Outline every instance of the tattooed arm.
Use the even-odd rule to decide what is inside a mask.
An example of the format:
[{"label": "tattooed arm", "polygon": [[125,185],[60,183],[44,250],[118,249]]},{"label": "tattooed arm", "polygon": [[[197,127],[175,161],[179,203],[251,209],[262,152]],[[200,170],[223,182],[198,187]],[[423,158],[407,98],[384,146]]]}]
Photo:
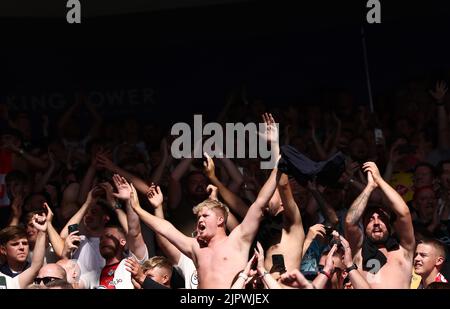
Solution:
[{"label": "tattooed arm", "polygon": [[346,215],[344,229],[345,233],[345,237],[349,242],[351,249],[354,254],[361,248],[363,239],[363,232],[359,227],[359,222],[366,207],[371,194],[377,186],[373,179],[372,174],[368,171],[368,182],[365,188],[352,204]]}]

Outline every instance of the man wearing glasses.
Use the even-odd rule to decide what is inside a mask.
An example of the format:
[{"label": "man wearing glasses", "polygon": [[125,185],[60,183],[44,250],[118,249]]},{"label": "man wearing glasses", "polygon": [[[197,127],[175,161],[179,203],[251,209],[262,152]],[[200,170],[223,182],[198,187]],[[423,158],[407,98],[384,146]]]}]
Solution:
[{"label": "man wearing glasses", "polygon": [[59,265],[54,263],[50,263],[42,267],[39,272],[37,277],[34,280],[34,284],[38,285],[42,285],[46,286],[49,283],[55,280],[66,280],[66,271]]}]

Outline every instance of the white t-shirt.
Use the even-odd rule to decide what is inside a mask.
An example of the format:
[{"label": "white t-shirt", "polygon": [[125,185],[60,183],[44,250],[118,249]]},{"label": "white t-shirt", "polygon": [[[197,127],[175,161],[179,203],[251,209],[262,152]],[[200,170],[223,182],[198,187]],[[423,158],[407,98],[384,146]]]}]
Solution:
[{"label": "white t-shirt", "polygon": [[[21,289],[19,282],[19,276],[16,276],[13,278],[7,275],[0,272],[0,277],[4,277],[6,280],[6,289]],[[5,287],[4,286],[0,286],[0,289],[5,289]]]},{"label": "white t-shirt", "polygon": [[73,255],[71,259],[76,259],[81,271],[82,276],[91,272],[97,272],[103,268],[105,264],[105,259],[101,256],[99,247],[100,239],[99,237],[88,237],[85,235],[80,235],[80,245]]},{"label": "white t-shirt", "polygon": [[180,253],[180,258],[177,265],[174,265],[174,266],[178,272],[179,271],[180,275],[183,276],[185,283],[185,288],[188,289],[197,289],[198,284],[198,280],[197,271],[194,263],[191,259],[184,255],[185,254]]},{"label": "white t-shirt", "polygon": [[[116,289],[134,289],[131,279],[131,274],[128,270],[127,272],[125,264],[126,257],[133,257],[142,265],[148,258],[148,251],[146,246],[145,255],[140,261],[131,251],[126,255],[124,259],[121,260],[114,273],[114,277],[113,282]],[[85,273],[80,276],[80,280],[85,288],[88,289],[98,288],[99,284],[101,273],[103,266],[96,270]],[[103,258],[104,263],[105,265],[105,261]]]}]

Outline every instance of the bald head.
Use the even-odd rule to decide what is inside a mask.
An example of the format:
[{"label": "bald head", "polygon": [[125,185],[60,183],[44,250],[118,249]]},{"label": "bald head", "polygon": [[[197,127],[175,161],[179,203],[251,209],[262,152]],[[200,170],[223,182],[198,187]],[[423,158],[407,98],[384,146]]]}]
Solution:
[{"label": "bald head", "polygon": [[40,270],[38,274],[37,278],[40,278],[51,277],[65,280],[67,276],[66,273],[65,269],[59,265],[55,263],[51,263],[43,266]]},{"label": "bald head", "polygon": [[79,282],[81,271],[79,266],[76,261],[77,260],[64,259],[60,259],[62,260],[58,260],[56,264],[60,266],[65,270],[67,277],[67,282],[71,283],[75,283]]}]

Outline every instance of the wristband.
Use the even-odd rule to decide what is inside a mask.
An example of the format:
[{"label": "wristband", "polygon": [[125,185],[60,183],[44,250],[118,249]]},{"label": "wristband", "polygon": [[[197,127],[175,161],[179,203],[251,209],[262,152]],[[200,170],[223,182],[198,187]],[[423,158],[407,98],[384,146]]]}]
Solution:
[{"label": "wristband", "polygon": [[319,273],[324,275],[329,279],[331,279],[331,274],[330,273],[323,270],[320,270]]},{"label": "wristband", "polygon": [[244,279],[245,282],[248,278],[248,276],[242,272],[240,273],[239,273],[238,277]]},{"label": "wristband", "polygon": [[351,272],[349,271],[355,270],[359,269],[358,268],[356,264],[353,264],[353,265],[345,269],[346,272],[349,273]]},{"label": "wristband", "polygon": [[262,278],[265,276],[270,274],[271,273],[265,270],[259,277]]}]

